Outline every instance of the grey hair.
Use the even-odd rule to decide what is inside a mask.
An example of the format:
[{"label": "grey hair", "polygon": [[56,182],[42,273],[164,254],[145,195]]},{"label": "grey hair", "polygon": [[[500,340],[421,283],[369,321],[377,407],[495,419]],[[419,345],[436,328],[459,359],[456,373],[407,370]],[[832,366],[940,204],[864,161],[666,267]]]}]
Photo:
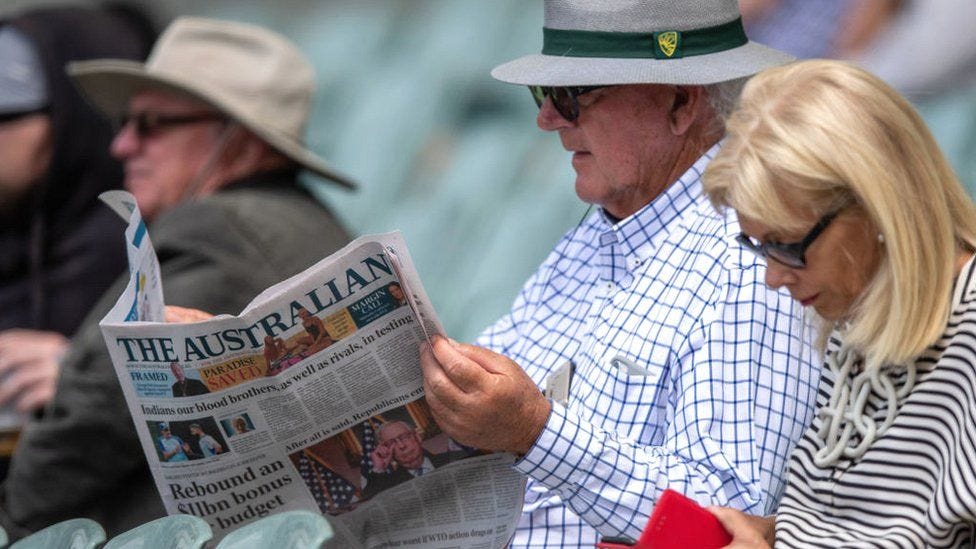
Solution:
[{"label": "grey hair", "polygon": [[723,132],[726,121],[732,113],[737,104],[743,88],[750,77],[749,76],[717,83],[704,86],[709,104],[715,114],[717,122],[721,125]]},{"label": "grey hair", "polygon": [[412,431],[416,433],[418,432],[417,428],[413,426],[409,423],[405,421],[399,420],[391,420],[393,421],[388,421],[381,424],[379,426],[376,430],[377,437],[380,437],[382,433],[395,425],[402,425]]}]

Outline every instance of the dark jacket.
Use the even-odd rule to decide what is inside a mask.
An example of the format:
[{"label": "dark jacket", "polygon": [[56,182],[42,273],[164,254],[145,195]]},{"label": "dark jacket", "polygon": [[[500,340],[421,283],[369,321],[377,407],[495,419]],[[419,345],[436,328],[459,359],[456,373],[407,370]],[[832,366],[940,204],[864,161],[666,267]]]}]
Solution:
[{"label": "dark jacket", "polygon": [[28,194],[14,204],[4,204],[0,216],[0,331],[14,327],[56,331],[68,336],[73,334],[89,309],[125,268],[125,249],[122,236],[123,223],[96,198],[102,191],[122,187],[122,168],[108,155],[112,132],[110,124],[85,103],[63,70],[68,61],[107,57],[143,60],[154,38],[145,27],[117,14],[80,7],[36,9],[0,24],[16,27],[33,42],[44,68],[50,102],[47,112],[51,120],[52,150],[49,170]]},{"label": "dark jacket", "polygon": [[[165,514],[136,432],[131,418],[97,323],[121,294],[126,281],[124,276],[109,290],[82,325],[65,360],[55,397],[42,418],[29,423],[15,452],[8,479],[0,488],[0,524],[16,537],[71,517],[91,517],[103,525],[110,536]],[[279,172],[232,184],[210,197],[182,205],[162,215],[148,228],[160,261],[163,289],[167,304],[197,308],[217,314],[237,314],[262,290],[308,267],[346,244],[349,237],[333,215],[294,181],[294,175]]]},{"label": "dark jacket", "polygon": [[[363,491],[363,499],[368,499],[387,489],[416,478],[410,471],[402,467],[400,467],[390,472],[369,472],[366,476],[366,485]],[[424,456],[429,459],[435,469],[446,465],[454,461],[465,458],[470,456],[466,452],[460,451],[453,451],[436,454],[431,454],[424,450]]]},{"label": "dark jacket", "polygon": [[202,395],[210,392],[206,385],[202,381],[195,379],[188,378],[181,382],[179,380],[172,385],[172,397],[185,397]]}]

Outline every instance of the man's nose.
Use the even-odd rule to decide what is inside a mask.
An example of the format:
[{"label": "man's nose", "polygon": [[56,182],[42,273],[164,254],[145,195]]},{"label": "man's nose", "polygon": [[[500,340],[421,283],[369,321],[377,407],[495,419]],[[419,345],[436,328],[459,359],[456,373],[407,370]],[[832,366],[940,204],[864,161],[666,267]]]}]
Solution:
[{"label": "man's nose", "polygon": [[135,129],[134,124],[130,122],[122,126],[118,131],[111,143],[110,152],[113,157],[119,160],[124,160],[132,156],[138,149],[140,145],[140,140]]},{"label": "man's nose", "polygon": [[571,126],[575,123],[568,121],[558,112],[554,106],[551,98],[547,97],[540,108],[537,118],[537,124],[539,128],[545,131],[554,131]]}]

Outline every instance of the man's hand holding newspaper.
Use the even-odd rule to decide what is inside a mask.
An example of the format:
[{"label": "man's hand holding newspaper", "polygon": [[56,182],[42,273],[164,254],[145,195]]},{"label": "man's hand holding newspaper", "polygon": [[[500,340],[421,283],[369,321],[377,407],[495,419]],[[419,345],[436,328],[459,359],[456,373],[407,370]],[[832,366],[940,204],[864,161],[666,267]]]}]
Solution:
[{"label": "man's hand holding newspaper", "polygon": [[485,348],[463,344],[435,335],[431,346],[423,346],[421,353],[426,398],[439,425],[457,441],[469,446],[524,455],[539,436],[550,414],[551,404],[518,364],[505,357]]}]

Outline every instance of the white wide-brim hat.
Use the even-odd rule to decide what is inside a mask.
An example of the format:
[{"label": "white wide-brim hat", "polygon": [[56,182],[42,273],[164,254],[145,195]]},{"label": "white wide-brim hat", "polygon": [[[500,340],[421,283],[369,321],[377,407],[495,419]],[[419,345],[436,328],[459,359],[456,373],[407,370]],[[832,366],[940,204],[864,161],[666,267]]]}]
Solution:
[{"label": "white wide-brim hat", "polygon": [[791,56],[748,40],[744,32],[736,0],[545,0],[544,43],[542,53],[522,57],[494,68],[490,74],[498,80],[521,85],[572,86],[627,84],[660,84],[707,85],[753,75],[765,69],[793,61]]},{"label": "white wide-brim hat", "polygon": [[332,168],[326,161],[306,148],[303,139],[310,112],[315,86],[314,69],[302,53],[285,38],[264,28],[241,23],[193,17],[181,17],[168,26],[157,42],[145,63],[113,59],[95,60],[69,63],[68,72],[87,98],[109,117],[116,119],[126,112],[130,97],[141,90],[154,89],[188,96],[209,105],[246,127],[269,145],[313,173],[351,189],[357,187],[353,180]]}]

